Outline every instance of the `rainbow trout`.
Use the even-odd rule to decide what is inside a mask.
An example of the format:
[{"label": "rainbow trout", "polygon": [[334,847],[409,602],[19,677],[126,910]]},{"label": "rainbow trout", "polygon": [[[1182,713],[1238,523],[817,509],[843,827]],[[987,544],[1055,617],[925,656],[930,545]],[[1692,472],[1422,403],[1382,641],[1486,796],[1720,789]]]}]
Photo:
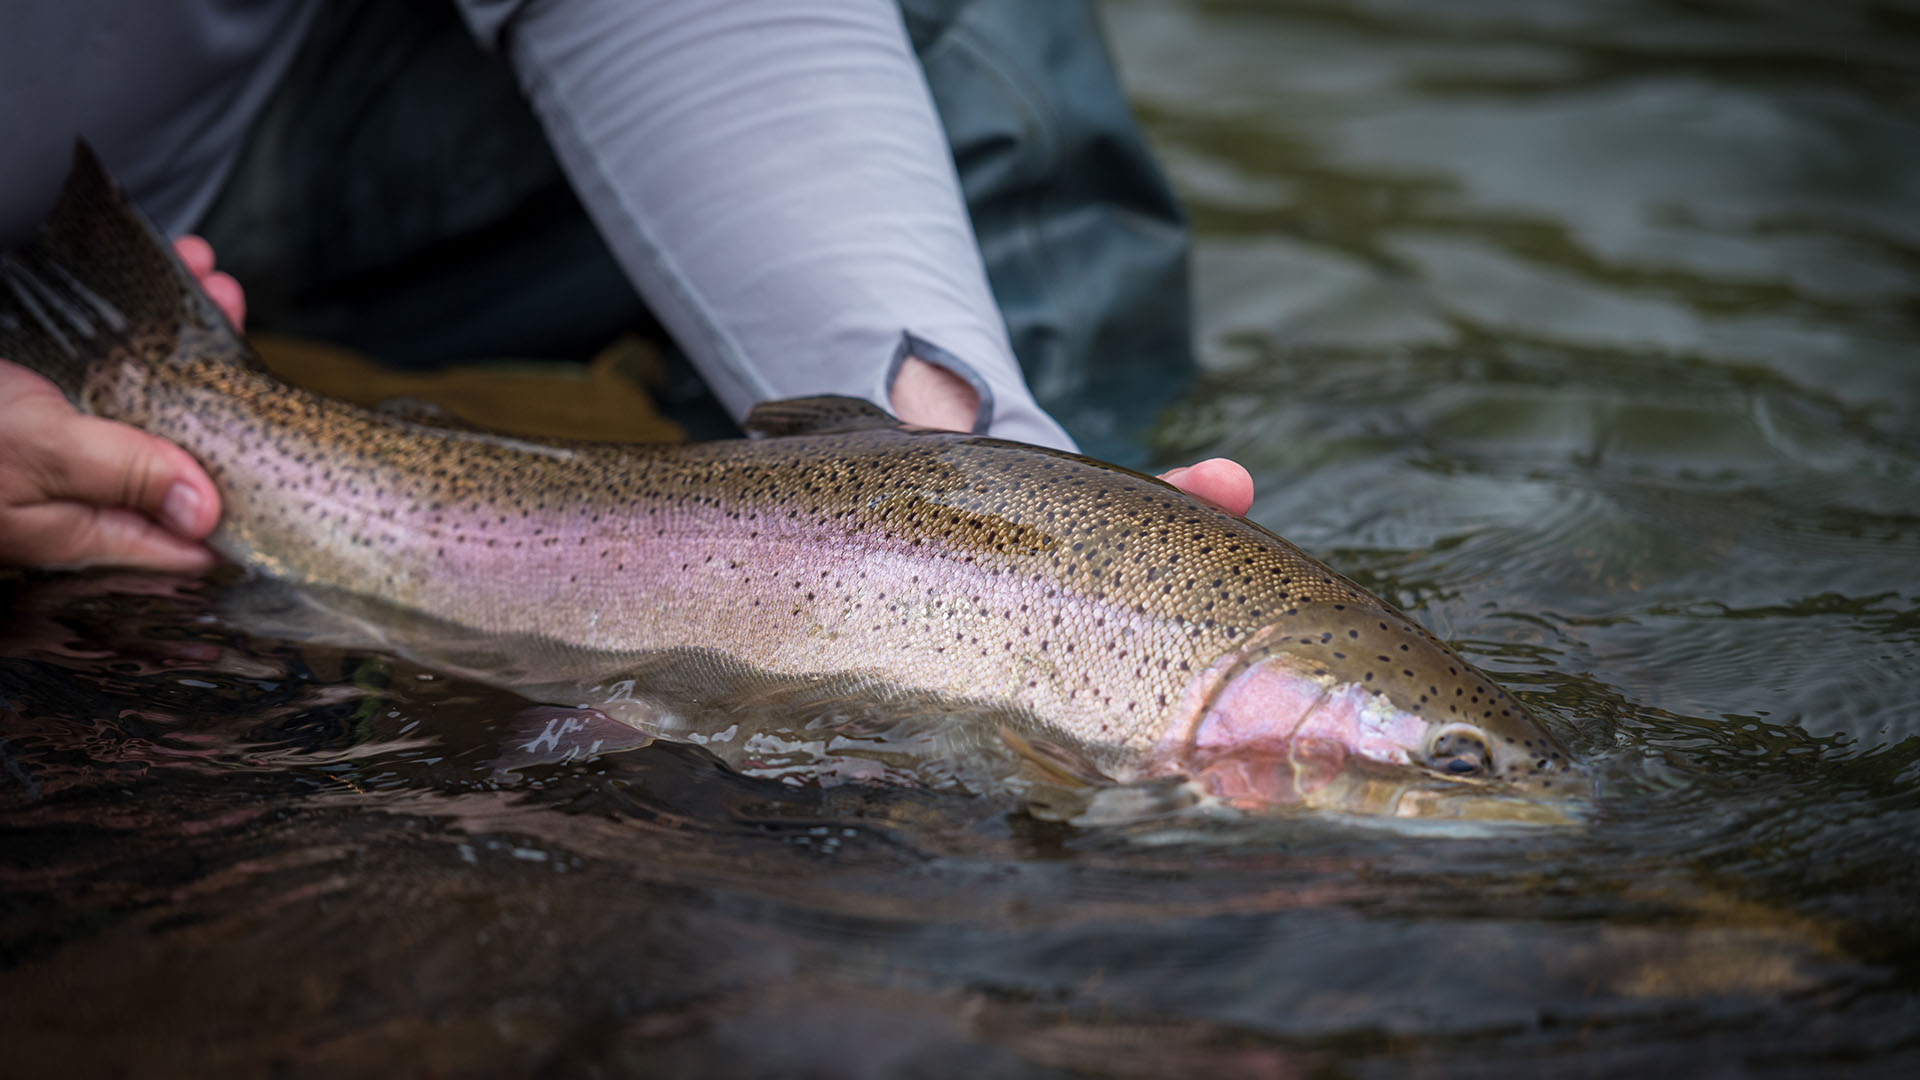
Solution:
[{"label": "rainbow trout", "polygon": [[242,567],[310,589],[341,594],[463,634],[518,643],[467,669],[526,686],[525,656],[561,657],[598,671],[678,656],[681,670],[918,696],[999,721],[1013,741],[1061,748],[1115,782],[1184,776],[1220,801],[1242,808],[1301,803],[1390,815],[1554,819],[1529,810],[1579,795],[1583,773],[1527,709],[1410,619],[1267,530],[1198,502],[1157,479],[1067,453],[970,435],[910,429],[866,402],[828,397],[763,404],[746,425],[761,438],[687,445],[609,445],[515,438],[348,406],[271,377],[83,146],[61,197],[36,241],[5,258],[0,301],[0,355],[51,377],[82,409],[162,435],[194,453],[220,488],[225,513],[211,545]]}]

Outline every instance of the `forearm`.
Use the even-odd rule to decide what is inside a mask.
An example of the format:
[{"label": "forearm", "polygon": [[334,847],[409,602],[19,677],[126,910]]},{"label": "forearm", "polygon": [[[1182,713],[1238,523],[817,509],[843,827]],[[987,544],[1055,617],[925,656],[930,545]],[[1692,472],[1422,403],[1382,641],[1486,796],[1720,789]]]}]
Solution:
[{"label": "forearm", "polygon": [[837,391],[889,405],[903,332],[938,347],[919,358],[955,369],[982,393],[985,427],[997,435],[1056,446],[1071,446],[1063,431],[1032,403],[988,287],[937,116],[891,0],[753,0],[637,4],[611,0],[531,0],[521,4],[468,1],[469,18],[482,33],[496,32],[587,206],[632,280],[735,416],[765,399]]}]

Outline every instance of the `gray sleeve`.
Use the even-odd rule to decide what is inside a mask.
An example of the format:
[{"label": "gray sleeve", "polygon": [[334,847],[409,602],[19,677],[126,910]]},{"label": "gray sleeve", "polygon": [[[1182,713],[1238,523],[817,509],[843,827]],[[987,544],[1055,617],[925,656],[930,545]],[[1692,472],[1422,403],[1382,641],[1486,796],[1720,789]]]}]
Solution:
[{"label": "gray sleeve", "polygon": [[846,393],[884,405],[906,341],[923,360],[954,370],[982,392],[977,431],[1067,449],[1072,440],[1033,402],[991,295],[938,118],[893,0],[461,0],[469,22],[483,42],[507,55],[578,192],[631,280],[736,418],[762,400],[821,393]]}]

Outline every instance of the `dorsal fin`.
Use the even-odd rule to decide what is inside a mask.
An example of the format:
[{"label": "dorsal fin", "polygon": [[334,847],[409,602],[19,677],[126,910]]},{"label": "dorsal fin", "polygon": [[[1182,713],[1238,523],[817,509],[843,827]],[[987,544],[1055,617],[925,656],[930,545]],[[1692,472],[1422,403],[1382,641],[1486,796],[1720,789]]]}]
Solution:
[{"label": "dorsal fin", "polygon": [[897,429],[902,426],[900,421],[865,399],[836,395],[820,395],[759,403],[752,409],[744,424],[748,432],[769,437],[812,435],[882,429]]}]

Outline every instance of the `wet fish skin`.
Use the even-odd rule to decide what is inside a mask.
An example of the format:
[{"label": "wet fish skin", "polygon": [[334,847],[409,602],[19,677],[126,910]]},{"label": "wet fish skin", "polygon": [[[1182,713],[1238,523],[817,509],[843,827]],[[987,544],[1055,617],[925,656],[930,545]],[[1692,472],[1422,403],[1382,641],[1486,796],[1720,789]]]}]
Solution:
[{"label": "wet fish skin", "polygon": [[291,387],[268,375],[98,169],[82,160],[42,238],[6,266],[13,304],[0,293],[0,353],[49,374],[91,413],[130,422],[188,448],[216,480],[225,509],[212,545],[237,563],[304,585],[339,589],[482,632],[534,637],[567,649],[611,656],[699,648],[757,674],[832,675],[1011,710],[1122,781],[1189,771],[1232,800],[1236,754],[1271,755],[1297,737],[1331,740],[1363,758],[1426,769],[1452,784],[1558,797],[1582,780],[1570,757],[1522,705],[1412,621],[1266,529],[1198,502],[1159,480],[1067,453],[961,434],[904,429],[873,407],[838,399],[771,404],[754,421],[780,438],[666,446],[584,444],[508,438],[359,409]]}]

